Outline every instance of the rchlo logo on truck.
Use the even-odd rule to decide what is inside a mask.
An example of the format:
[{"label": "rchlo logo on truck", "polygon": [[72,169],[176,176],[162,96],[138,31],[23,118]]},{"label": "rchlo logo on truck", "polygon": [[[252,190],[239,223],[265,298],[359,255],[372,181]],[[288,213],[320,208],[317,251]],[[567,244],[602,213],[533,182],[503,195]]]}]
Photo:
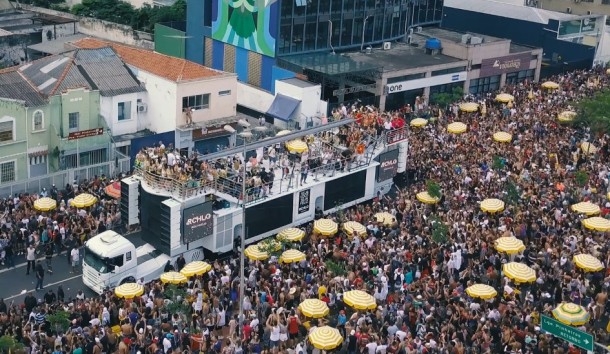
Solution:
[{"label": "rchlo logo on truck", "polygon": [[187,218],[186,225],[188,226],[192,226],[203,223],[212,218],[212,214],[203,214],[201,215],[192,217],[188,219]]},{"label": "rchlo logo on truck", "polygon": [[393,159],[391,160],[383,161],[381,164],[381,168],[391,167],[392,166],[397,164],[397,159]]}]

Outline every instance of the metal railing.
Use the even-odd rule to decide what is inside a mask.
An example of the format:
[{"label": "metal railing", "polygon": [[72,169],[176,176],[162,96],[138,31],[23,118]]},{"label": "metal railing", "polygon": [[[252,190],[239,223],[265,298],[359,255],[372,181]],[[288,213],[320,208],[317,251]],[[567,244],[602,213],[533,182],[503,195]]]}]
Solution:
[{"label": "metal railing", "polygon": [[104,174],[109,177],[113,177],[121,173],[130,171],[130,165],[129,158],[121,154],[115,160],[76,169],[61,171],[44,175],[44,176],[29,178],[25,181],[18,181],[10,183],[6,183],[0,184],[0,197],[6,197],[10,195],[15,195],[21,193],[39,193],[44,188],[50,189],[54,184],[61,189],[67,184],[75,181],[91,180],[94,176]]}]

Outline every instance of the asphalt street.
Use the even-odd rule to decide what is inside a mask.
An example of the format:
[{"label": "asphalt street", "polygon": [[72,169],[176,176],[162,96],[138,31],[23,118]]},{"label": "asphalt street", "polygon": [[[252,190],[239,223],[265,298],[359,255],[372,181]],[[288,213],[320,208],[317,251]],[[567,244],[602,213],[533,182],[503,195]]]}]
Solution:
[{"label": "asphalt street", "polygon": [[[15,267],[10,269],[5,266],[0,267],[0,298],[4,299],[6,303],[22,303],[25,296],[28,292],[34,293],[37,298],[41,299],[47,290],[52,289],[56,294],[58,286],[62,286],[65,294],[66,300],[75,296],[80,289],[84,292],[86,297],[96,296],[96,294],[84,285],[82,281],[82,270],[79,268],[74,274],[65,251],[58,255],[54,255],[52,262],[53,273],[46,273],[43,281],[44,291],[35,291],[36,281],[36,276],[32,270],[27,276],[27,263],[23,255],[14,257]],[[137,247],[143,243],[138,233],[134,233],[127,236]],[[46,265],[44,255],[40,254],[39,259],[46,270]],[[82,260],[83,250],[81,250],[81,258]]]}]

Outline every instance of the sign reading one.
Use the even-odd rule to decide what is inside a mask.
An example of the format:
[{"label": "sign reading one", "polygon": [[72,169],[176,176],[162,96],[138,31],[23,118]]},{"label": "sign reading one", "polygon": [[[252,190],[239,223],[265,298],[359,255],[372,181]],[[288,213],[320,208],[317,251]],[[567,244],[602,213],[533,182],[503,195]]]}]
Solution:
[{"label": "sign reading one", "polygon": [[480,73],[479,77],[485,77],[520,71],[529,69],[531,57],[532,57],[531,53],[521,53],[518,54],[482,60],[481,65]]},{"label": "sign reading one", "polygon": [[380,165],[378,167],[377,177],[377,181],[380,182],[393,178],[397,174],[398,163],[399,149],[395,149],[384,153],[380,155],[379,160]]},{"label": "sign reading one", "polygon": [[182,225],[183,241],[186,243],[192,242],[202,238],[213,234],[213,215],[212,202],[206,202],[183,210],[183,220]]},{"label": "sign reading one", "polygon": [[73,132],[69,133],[68,140],[76,140],[78,139],[90,137],[102,135],[104,133],[104,129],[102,128],[94,128],[96,129],[92,129],[81,131]]},{"label": "sign reading one", "polygon": [[310,189],[308,189],[300,191],[299,195],[297,213],[300,214],[304,213],[309,211],[310,207]]},{"label": "sign reading one", "polygon": [[541,329],[546,332],[588,351],[593,351],[594,347],[594,339],[592,335],[583,331],[579,330],[555,320],[547,316],[541,315]]}]

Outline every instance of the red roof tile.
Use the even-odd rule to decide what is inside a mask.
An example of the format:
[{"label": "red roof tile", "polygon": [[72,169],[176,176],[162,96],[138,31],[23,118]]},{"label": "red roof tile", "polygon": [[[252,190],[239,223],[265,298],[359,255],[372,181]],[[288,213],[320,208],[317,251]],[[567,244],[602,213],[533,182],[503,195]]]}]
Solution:
[{"label": "red roof tile", "polygon": [[186,81],[209,78],[222,75],[220,72],[187,60],[173,57],[145,49],[128,46],[112,42],[105,41],[93,38],[84,38],[77,41],[70,43],[77,48],[91,49],[107,47],[111,47],[121,58],[126,63],[139,69],[175,82]]}]

